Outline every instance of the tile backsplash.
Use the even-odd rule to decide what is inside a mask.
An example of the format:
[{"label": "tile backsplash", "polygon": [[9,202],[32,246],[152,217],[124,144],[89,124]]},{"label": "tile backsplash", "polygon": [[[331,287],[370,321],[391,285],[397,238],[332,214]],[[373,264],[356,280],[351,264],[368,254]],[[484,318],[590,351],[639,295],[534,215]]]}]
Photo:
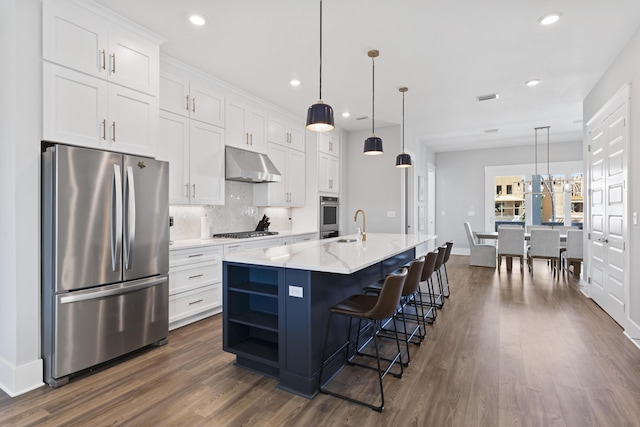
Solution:
[{"label": "tile backsplash", "polygon": [[269,228],[272,231],[282,231],[291,230],[291,224],[289,220],[291,216],[291,209],[285,208],[259,208],[253,205],[253,188],[254,184],[230,181],[225,182],[225,206],[204,206],[170,205],[170,214],[174,219],[174,225],[170,229],[170,240],[197,239],[201,237],[201,219],[204,215],[210,218],[211,228],[210,235],[227,232],[254,230],[262,215],[266,214],[270,219],[271,224]]}]

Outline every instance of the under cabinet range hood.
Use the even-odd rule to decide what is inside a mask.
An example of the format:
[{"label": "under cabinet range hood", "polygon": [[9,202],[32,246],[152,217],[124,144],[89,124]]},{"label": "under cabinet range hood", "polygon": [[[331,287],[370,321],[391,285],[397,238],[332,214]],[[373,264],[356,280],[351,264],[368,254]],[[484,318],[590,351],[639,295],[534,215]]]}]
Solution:
[{"label": "under cabinet range hood", "polygon": [[226,148],[226,180],[256,183],[273,182],[278,182],[282,181],[282,176],[273,163],[265,154],[253,152],[228,146]]}]

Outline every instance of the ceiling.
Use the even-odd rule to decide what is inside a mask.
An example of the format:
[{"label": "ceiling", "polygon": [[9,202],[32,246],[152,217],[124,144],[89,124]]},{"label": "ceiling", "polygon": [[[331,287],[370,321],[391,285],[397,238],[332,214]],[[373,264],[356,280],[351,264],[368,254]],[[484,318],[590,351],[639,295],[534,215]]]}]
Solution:
[{"label": "ceiling", "polygon": [[[375,126],[380,127],[402,123],[402,96],[398,88],[406,85],[409,89],[405,96],[405,121],[407,133],[436,152],[479,148],[533,144],[534,127],[551,125],[551,143],[582,140],[582,101],[635,32],[640,28],[640,0],[323,0],[323,48],[322,99],[334,108],[336,125],[346,130],[371,129],[372,91],[372,66],[367,51],[378,49],[381,55],[375,59]],[[102,4],[166,38],[161,51],[285,109],[304,117],[309,106],[317,101],[319,85],[319,0],[96,0]],[[558,23],[547,27],[537,24],[538,18],[553,10],[564,14]],[[187,19],[192,12],[202,14],[209,20],[204,27],[194,27]],[[478,102],[475,97],[499,92],[499,99]],[[543,82],[535,87],[528,87],[523,82],[537,78]],[[297,88],[288,84],[292,78],[303,82]],[[345,111],[352,113],[348,119],[340,115]],[[491,128],[499,131],[485,134]]]}]

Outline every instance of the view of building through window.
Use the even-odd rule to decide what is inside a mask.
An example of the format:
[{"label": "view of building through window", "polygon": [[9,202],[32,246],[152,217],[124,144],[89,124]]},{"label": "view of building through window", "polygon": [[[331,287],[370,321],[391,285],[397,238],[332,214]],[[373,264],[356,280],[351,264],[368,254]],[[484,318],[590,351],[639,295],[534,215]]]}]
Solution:
[{"label": "view of building through window", "polygon": [[[563,174],[542,175],[529,177],[525,176],[499,176],[495,178],[495,219],[496,227],[505,222],[525,224],[528,215],[532,225],[539,225],[570,224],[582,228],[583,218],[583,173],[577,173],[567,177]],[[526,200],[531,200],[528,207]]]}]

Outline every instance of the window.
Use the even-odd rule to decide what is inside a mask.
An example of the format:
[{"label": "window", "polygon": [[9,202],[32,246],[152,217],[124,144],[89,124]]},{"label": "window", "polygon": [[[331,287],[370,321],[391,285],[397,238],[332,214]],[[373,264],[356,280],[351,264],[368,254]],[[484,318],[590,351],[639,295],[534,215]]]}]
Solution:
[{"label": "window", "polygon": [[501,195],[502,193],[502,185],[497,185],[496,188],[496,195]]},{"label": "window", "polygon": [[506,185],[506,194],[509,195],[513,194],[512,189],[513,188],[512,185],[508,185],[510,184]]}]

